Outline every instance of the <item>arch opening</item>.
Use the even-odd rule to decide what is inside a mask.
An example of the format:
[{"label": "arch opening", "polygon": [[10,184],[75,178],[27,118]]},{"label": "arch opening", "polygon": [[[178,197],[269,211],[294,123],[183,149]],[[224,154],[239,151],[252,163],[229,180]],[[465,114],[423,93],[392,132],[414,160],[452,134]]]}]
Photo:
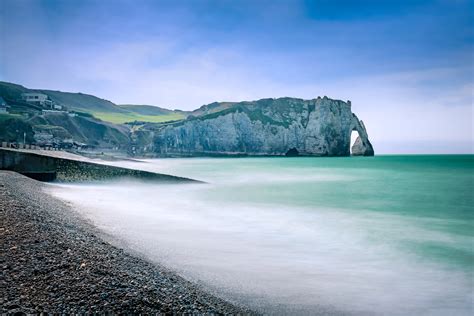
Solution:
[{"label": "arch opening", "polygon": [[350,155],[353,155],[353,147],[356,141],[359,136],[359,132],[356,130],[352,130],[351,134],[350,143]]}]

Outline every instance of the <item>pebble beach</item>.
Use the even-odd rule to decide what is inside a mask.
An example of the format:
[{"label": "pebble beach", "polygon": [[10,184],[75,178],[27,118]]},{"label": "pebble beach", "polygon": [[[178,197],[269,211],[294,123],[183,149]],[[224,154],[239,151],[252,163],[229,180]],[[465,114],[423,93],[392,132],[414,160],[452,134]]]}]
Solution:
[{"label": "pebble beach", "polygon": [[130,253],[107,242],[96,228],[77,214],[69,205],[45,193],[43,188],[48,185],[9,171],[0,171],[0,231],[1,247],[0,266],[2,270],[0,292],[0,310],[2,314],[19,313],[101,313],[206,314],[210,315],[227,314],[253,314],[252,312],[221,299],[163,267],[146,261],[138,255]]}]

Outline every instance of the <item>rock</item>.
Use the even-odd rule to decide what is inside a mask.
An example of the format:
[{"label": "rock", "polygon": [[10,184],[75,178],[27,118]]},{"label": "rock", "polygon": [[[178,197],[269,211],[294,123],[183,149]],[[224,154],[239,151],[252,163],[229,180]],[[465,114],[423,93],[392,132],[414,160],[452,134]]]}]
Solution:
[{"label": "rock", "polygon": [[354,129],[358,131],[359,135],[354,143],[354,144],[351,149],[353,157],[354,156],[372,156],[374,155],[374,151],[372,146],[368,138],[368,136],[364,125],[362,121],[357,120],[359,124],[358,128]]},{"label": "rock", "polygon": [[[360,137],[357,137],[357,138],[352,147],[352,155],[355,156],[367,156],[366,153],[367,153],[367,149],[362,140]],[[371,156],[369,153],[368,156]]]},{"label": "rock", "polygon": [[187,120],[171,123],[158,125],[155,131],[154,148],[159,155],[172,156],[238,155],[339,156],[350,156],[350,137],[353,130],[358,131],[364,145],[364,155],[373,155],[373,149],[363,124],[351,110],[351,103],[325,98],[306,100],[292,98],[264,99],[257,101],[236,103],[220,111],[196,117],[190,116]]}]

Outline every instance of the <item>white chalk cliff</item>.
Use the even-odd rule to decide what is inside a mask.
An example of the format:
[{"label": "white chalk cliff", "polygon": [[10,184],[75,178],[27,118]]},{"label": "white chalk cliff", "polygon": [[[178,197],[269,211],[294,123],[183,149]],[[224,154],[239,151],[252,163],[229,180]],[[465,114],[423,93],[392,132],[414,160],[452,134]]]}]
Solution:
[{"label": "white chalk cliff", "polygon": [[299,155],[322,156],[349,156],[351,152],[350,145],[351,131],[356,130],[360,135],[352,149],[354,155],[373,156],[374,152],[364,125],[351,110],[351,103],[324,97],[310,100],[291,98],[265,99],[249,102],[234,103],[222,110],[208,114],[203,114],[197,117],[191,116],[185,120],[162,125],[155,130],[154,149],[157,154],[167,156],[243,155]]}]

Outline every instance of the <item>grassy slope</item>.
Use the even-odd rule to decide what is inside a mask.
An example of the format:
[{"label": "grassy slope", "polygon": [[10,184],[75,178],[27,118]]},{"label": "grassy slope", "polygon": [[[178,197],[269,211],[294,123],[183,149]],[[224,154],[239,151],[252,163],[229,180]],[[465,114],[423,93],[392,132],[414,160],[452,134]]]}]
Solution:
[{"label": "grassy slope", "polygon": [[6,120],[14,118],[15,119],[25,120],[24,119],[21,115],[14,114],[0,113],[0,122],[2,122]]},{"label": "grassy slope", "polygon": [[0,81],[0,94],[7,102],[11,102],[13,100],[19,99],[21,95],[21,93],[28,92],[28,89],[20,85],[12,84],[13,83],[4,82]]},{"label": "grassy slope", "polygon": [[117,105],[122,109],[142,115],[148,115],[152,116],[159,115],[164,115],[172,113],[174,113],[174,111],[167,109],[155,106],[149,105],[144,105],[124,104],[120,104],[122,105]]},{"label": "grassy slope", "polygon": [[80,93],[71,93],[55,91],[43,90],[44,93],[49,95],[51,99],[58,103],[63,104],[69,108],[78,111],[89,113],[102,120],[105,121],[117,124],[136,121],[153,122],[162,122],[184,118],[183,114],[169,110],[147,105],[117,105],[107,100],[101,99],[94,96]]},{"label": "grassy slope", "polygon": [[157,107],[144,105],[117,105],[107,100],[101,99],[94,96],[80,93],[71,93],[55,91],[43,90],[43,92],[49,95],[51,99],[58,103],[63,104],[69,108],[78,111],[89,113],[102,120],[105,121],[117,124],[136,121],[153,122],[162,122],[184,118],[184,115],[165,109]]},{"label": "grassy slope", "polygon": [[52,100],[59,104],[66,106],[68,109],[82,112],[86,112],[90,113],[95,111],[112,112],[119,112],[123,111],[120,107],[109,101],[91,95],[79,93],[74,93],[57,91],[45,90],[41,90],[42,93],[47,94],[50,98]]},{"label": "grassy slope", "polygon": [[91,112],[94,116],[102,120],[114,123],[119,124],[127,122],[139,121],[155,123],[181,119],[185,118],[184,114],[178,113],[173,113],[161,115],[143,115],[132,112],[121,113],[113,112]]},{"label": "grassy slope", "polygon": [[26,133],[26,142],[33,142],[33,131],[32,127],[29,123],[25,122],[24,118],[20,115],[15,115],[5,114],[1,113],[0,116],[0,141],[15,142],[23,142],[23,137]]},{"label": "grassy slope", "polygon": [[[86,94],[80,93],[75,93],[47,90],[34,90],[28,89],[22,86],[6,82],[0,82],[0,95],[6,99],[14,108],[21,112],[20,103],[21,93],[34,91],[43,93],[48,95],[50,99],[61,105],[65,106],[69,110],[88,113],[104,121],[119,124],[127,122],[139,121],[150,122],[161,122],[185,118],[185,113],[147,105],[117,105],[110,101]],[[32,106],[29,107],[39,112],[40,108],[36,109]]]}]

